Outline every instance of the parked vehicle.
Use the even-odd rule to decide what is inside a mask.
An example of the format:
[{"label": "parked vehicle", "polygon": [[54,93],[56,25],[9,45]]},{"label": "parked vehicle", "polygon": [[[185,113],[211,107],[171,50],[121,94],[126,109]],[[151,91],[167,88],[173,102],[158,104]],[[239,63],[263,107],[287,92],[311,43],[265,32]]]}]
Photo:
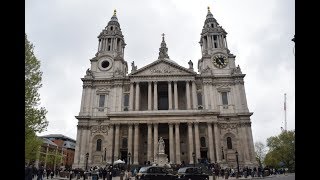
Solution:
[{"label": "parked vehicle", "polygon": [[204,173],[203,173],[201,169],[196,167],[183,167],[179,169],[177,175],[179,176],[175,179],[178,180],[209,180],[209,175]]},{"label": "parked vehicle", "polygon": [[145,167],[142,167],[139,171],[136,176],[136,179],[141,180],[175,180],[176,178],[176,176],[168,172],[164,167],[154,166],[149,166]]}]

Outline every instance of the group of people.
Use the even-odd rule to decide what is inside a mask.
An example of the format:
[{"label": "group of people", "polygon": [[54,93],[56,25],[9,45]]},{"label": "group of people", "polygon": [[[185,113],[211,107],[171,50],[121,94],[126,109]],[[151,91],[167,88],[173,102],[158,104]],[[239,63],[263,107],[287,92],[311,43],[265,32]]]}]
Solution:
[{"label": "group of people", "polygon": [[37,180],[43,180],[43,179],[45,176],[48,180],[49,178],[53,179],[54,176],[57,176],[60,170],[61,169],[56,169],[55,171],[50,169],[50,168],[45,169],[43,165],[38,168],[37,168],[32,164],[26,164],[25,169],[25,180],[32,180],[36,177]]}]

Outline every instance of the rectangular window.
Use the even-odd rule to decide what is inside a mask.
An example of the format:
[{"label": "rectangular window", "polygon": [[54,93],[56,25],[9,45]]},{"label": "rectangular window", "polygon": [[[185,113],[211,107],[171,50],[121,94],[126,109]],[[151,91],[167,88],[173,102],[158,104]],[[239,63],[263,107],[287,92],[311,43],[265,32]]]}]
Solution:
[{"label": "rectangular window", "polygon": [[201,93],[197,93],[197,95],[198,105],[202,105],[202,94]]},{"label": "rectangular window", "polygon": [[124,97],[124,111],[128,111],[129,103],[129,94],[125,94]]},{"label": "rectangular window", "polygon": [[228,101],[227,92],[221,92],[222,98],[222,104],[224,105],[228,105]]},{"label": "rectangular window", "polygon": [[129,106],[129,96],[130,95],[126,94],[124,96],[124,106]]},{"label": "rectangular window", "polygon": [[100,109],[102,107],[104,107],[105,99],[105,95],[100,95],[99,100],[99,105]]}]

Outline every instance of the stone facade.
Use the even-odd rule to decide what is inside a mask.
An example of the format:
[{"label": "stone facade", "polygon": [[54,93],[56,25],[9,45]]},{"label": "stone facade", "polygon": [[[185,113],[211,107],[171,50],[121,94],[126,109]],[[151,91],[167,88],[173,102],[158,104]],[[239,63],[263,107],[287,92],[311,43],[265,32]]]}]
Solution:
[{"label": "stone facade", "polygon": [[236,163],[235,151],[239,153],[239,167],[256,165],[250,117],[253,113],[248,110],[243,79],[246,75],[241,72],[240,67],[235,65],[235,56],[228,50],[225,30],[221,27],[208,9],[208,13],[202,31],[200,41],[202,56],[198,63],[198,73],[194,71],[192,61],[188,62],[189,68],[182,67],[169,58],[167,46],[163,35],[159,51],[159,56],[157,60],[141,68],[137,68],[132,61],[131,66],[131,71],[128,75],[128,66],[123,56],[125,44],[119,23],[115,12],[106,27],[98,37],[99,41],[98,52],[91,60],[91,67],[83,78],[83,89],[80,112],[77,117],[78,123],[75,156],[73,168],[85,168],[87,162],[89,166],[100,166],[121,159],[128,161],[127,154],[131,153],[130,164],[142,164],[147,161],[153,162],[157,156],[158,142],[161,136],[165,143],[165,151],[171,164],[187,163],[185,164],[194,164],[193,152],[197,161],[203,159],[235,167]]}]

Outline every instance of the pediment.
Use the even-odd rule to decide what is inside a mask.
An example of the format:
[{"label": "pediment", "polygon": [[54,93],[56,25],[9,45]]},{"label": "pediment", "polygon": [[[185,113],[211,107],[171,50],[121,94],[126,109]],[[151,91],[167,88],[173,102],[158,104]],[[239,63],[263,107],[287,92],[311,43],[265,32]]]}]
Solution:
[{"label": "pediment", "polygon": [[162,60],[158,60],[148,65],[143,67],[132,73],[129,75],[136,76],[150,76],[169,75],[192,75],[196,74],[194,71],[190,70],[179,65],[174,62],[173,62],[166,60],[160,59]]}]

